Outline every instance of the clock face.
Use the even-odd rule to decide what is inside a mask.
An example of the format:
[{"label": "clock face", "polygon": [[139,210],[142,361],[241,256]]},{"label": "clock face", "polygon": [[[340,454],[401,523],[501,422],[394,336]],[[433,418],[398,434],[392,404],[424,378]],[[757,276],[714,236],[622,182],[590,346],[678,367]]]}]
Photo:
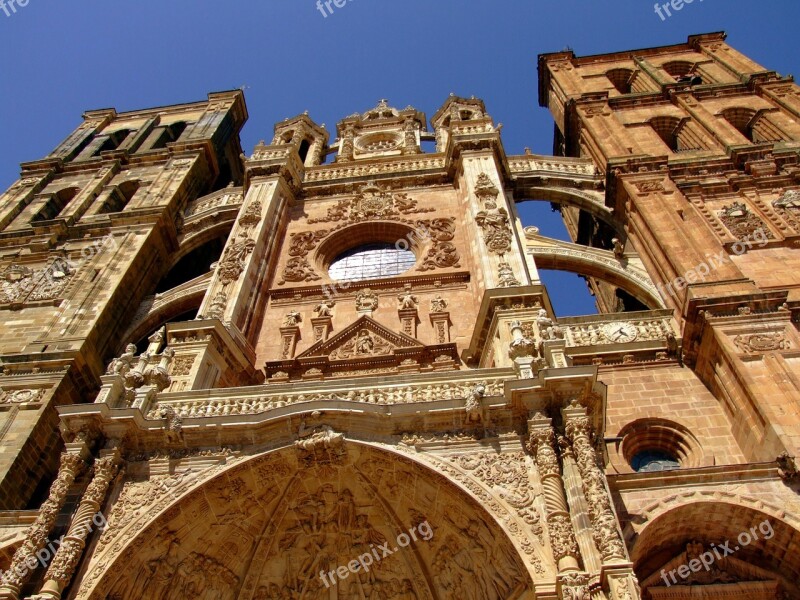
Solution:
[{"label": "clock face", "polygon": [[603,328],[603,333],[608,340],[615,343],[626,343],[633,342],[637,337],[637,329],[632,323],[628,322],[607,323]]}]

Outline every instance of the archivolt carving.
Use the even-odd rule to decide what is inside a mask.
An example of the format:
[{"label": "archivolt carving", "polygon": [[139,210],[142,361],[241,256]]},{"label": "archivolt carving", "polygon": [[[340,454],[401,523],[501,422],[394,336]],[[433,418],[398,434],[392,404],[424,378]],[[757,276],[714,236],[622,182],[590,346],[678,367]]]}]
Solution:
[{"label": "archivolt carving", "polygon": [[[215,599],[321,598],[332,588],[340,599],[355,600],[374,598],[397,600],[449,598],[455,593],[466,599],[513,599],[533,589],[525,567],[507,538],[477,502],[465,500],[464,492],[447,479],[420,462],[360,444],[352,446],[344,462],[334,465],[312,465],[300,471],[292,452],[285,450],[264,455],[227,469],[224,474],[206,471],[190,479],[191,491],[183,482],[170,489],[175,495],[157,494],[156,503],[132,502],[131,490],[146,483],[126,483],[117,505],[128,504],[128,510],[114,508],[76,596],[82,600],[147,598],[161,600],[196,595],[196,589],[215,592]],[[337,588],[327,587],[319,576],[374,550],[383,555],[370,568],[336,581]],[[413,530],[416,536],[406,549],[398,534]],[[157,476],[164,482],[176,476]]]}]

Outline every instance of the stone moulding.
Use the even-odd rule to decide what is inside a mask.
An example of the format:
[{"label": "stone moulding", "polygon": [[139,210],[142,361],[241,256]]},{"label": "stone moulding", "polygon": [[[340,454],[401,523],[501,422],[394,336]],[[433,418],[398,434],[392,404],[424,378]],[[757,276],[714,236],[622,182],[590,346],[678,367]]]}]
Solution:
[{"label": "stone moulding", "polygon": [[222,416],[253,415],[303,403],[331,401],[343,401],[383,405],[409,404],[438,401],[465,400],[471,393],[476,383],[487,381],[486,397],[503,397],[504,381],[514,379],[513,375],[488,377],[486,372],[449,374],[445,380],[417,375],[395,385],[385,386],[379,379],[372,384],[366,379],[360,386],[348,386],[340,383],[324,385],[320,384],[309,384],[302,387],[285,385],[265,386],[258,388],[239,388],[225,391],[212,398],[182,399],[192,393],[161,394],[155,401],[147,415],[148,419],[159,419],[160,407],[170,406],[178,416],[185,418],[205,418]]}]

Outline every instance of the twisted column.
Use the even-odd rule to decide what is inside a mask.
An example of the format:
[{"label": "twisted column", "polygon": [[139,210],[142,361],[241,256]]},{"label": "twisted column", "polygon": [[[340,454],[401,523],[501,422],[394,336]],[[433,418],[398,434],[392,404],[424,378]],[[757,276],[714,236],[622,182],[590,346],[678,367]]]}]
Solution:
[{"label": "twisted column", "polygon": [[98,513],[112,480],[118,472],[120,461],[120,449],[114,449],[95,461],[93,477],[83,496],[68,530],[45,575],[45,582],[37,598],[58,600],[74,574],[75,569],[84,549],[86,537],[93,529],[93,518]]},{"label": "twisted column", "polygon": [[605,562],[627,561],[627,553],[619,529],[605,481],[605,477],[597,462],[591,439],[592,431],[590,421],[583,408],[564,409],[567,435],[571,442],[583,483],[583,490],[589,504],[589,513],[592,524],[593,538]]},{"label": "twisted column", "polygon": [[0,584],[0,599],[7,600],[17,600],[22,586],[28,581],[31,572],[38,564],[37,554],[48,544],[48,537],[64,504],[69,489],[85,463],[79,454],[64,452],[61,456],[58,474],[50,489],[48,498],[42,505],[36,520],[26,532],[24,541],[14,554],[9,569],[3,573],[2,584]]},{"label": "twisted column", "polygon": [[544,491],[546,510],[546,517],[552,550],[560,572],[578,570],[580,555],[572,524],[563,484],[560,467],[554,444],[555,440],[554,432],[549,420],[538,414],[529,424],[530,441],[529,448],[535,459]]}]

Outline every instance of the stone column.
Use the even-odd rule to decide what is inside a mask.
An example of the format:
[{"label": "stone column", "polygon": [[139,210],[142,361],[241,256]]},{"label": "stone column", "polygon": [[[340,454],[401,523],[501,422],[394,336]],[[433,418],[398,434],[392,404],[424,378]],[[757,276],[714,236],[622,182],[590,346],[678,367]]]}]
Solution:
[{"label": "stone column", "polygon": [[[18,600],[21,587],[28,581],[31,572],[38,565],[37,552],[41,551],[48,544],[48,537],[64,504],[68,491],[84,464],[80,451],[68,451],[62,453],[59,470],[56,479],[51,486],[48,498],[42,505],[36,520],[27,531],[22,545],[15,552],[8,570],[3,573],[2,585],[0,583],[0,599],[7,600]],[[80,444],[82,450],[86,447]]]},{"label": "stone column", "polygon": [[564,409],[563,412],[567,435],[572,444],[576,461],[583,481],[583,490],[589,505],[589,512],[592,523],[593,537],[605,563],[612,562],[628,562],[627,553],[612,506],[604,475],[597,463],[597,457],[591,442],[592,430],[585,408],[578,406]]},{"label": "stone column", "polygon": [[84,550],[87,536],[97,525],[93,520],[104,500],[111,482],[118,472],[121,457],[119,448],[101,451],[101,456],[95,461],[93,477],[82,498],[68,530],[45,575],[45,583],[36,598],[41,600],[48,599],[58,600],[74,575],[75,569]]},{"label": "stone column", "polygon": [[546,509],[546,515],[552,551],[558,567],[559,573],[579,570],[579,553],[564,489],[560,466],[554,445],[555,439],[550,419],[538,413],[528,422],[530,436],[529,449],[534,456],[544,490]]}]

